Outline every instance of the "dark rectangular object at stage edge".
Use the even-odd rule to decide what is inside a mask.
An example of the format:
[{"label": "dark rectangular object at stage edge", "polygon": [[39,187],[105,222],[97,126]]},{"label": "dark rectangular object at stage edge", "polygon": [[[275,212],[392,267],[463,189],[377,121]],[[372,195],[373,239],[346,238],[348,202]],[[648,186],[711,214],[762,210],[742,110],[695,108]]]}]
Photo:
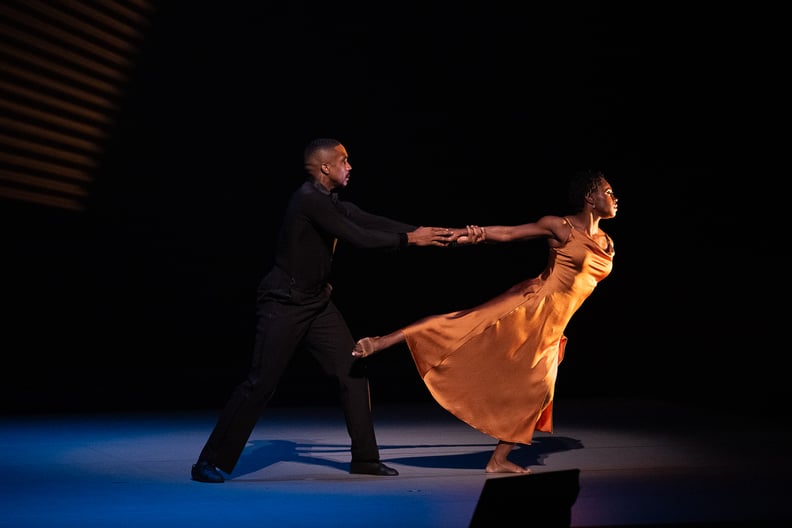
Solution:
[{"label": "dark rectangular object at stage edge", "polygon": [[521,526],[542,528],[571,527],[571,510],[577,498],[579,490],[579,469],[566,470],[506,477],[489,478],[485,482],[470,524],[468,528],[491,528],[495,526]]}]

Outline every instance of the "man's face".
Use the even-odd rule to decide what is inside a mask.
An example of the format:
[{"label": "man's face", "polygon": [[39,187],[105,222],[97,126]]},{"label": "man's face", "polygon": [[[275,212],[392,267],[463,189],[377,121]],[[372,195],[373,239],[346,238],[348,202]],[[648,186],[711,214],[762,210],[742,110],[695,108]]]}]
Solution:
[{"label": "man's face", "polygon": [[349,162],[347,151],[342,144],[333,148],[322,167],[323,171],[328,177],[335,188],[344,187],[348,184],[350,172],[352,168]]}]

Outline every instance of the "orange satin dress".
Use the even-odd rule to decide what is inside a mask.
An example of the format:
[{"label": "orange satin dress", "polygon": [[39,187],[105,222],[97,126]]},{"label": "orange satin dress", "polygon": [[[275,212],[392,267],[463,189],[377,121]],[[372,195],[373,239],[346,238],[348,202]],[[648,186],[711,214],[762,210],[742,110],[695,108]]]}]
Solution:
[{"label": "orange satin dress", "polygon": [[612,269],[613,243],[606,234],[609,246],[606,251],[585,233],[570,227],[570,235],[562,247],[550,248],[547,266],[540,275],[517,284],[498,296],[472,309],[427,317],[402,329],[420,375],[436,401],[455,416],[481,432],[500,440],[517,443],[530,444],[535,431],[552,432],[552,407],[558,366],[562,360],[567,339],[563,332],[574,313]]}]

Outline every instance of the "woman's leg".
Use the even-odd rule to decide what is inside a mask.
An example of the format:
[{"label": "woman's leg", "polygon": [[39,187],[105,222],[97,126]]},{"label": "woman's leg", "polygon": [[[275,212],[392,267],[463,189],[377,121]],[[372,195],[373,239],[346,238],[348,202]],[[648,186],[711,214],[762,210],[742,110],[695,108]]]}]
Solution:
[{"label": "woman's leg", "polygon": [[508,460],[507,457],[513,448],[515,444],[510,442],[499,441],[490,459],[487,464],[486,469],[486,473],[530,473],[530,469],[518,465]]},{"label": "woman's leg", "polygon": [[368,337],[360,339],[353,348],[352,355],[356,357],[366,357],[379,351],[405,341],[405,336],[400,329],[384,336]]}]

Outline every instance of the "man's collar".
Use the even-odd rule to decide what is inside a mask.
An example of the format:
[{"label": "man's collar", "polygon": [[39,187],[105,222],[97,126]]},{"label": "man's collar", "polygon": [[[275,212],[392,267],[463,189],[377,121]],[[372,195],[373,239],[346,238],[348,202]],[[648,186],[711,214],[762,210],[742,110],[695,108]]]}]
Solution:
[{"label": "man's collar", "polygon": [[326,195],[330,195],[332,191],[330,191],[323,186],[319,181],[315,180],[311,180],[314,187],[321,193]]},{"label": "man's collar", "polygon": [[338,193],[330,191],[323,186],[319,181],[315,180],[311,180],[314,187],[321,193],[331,198],[334,203],[338,200]]}]

